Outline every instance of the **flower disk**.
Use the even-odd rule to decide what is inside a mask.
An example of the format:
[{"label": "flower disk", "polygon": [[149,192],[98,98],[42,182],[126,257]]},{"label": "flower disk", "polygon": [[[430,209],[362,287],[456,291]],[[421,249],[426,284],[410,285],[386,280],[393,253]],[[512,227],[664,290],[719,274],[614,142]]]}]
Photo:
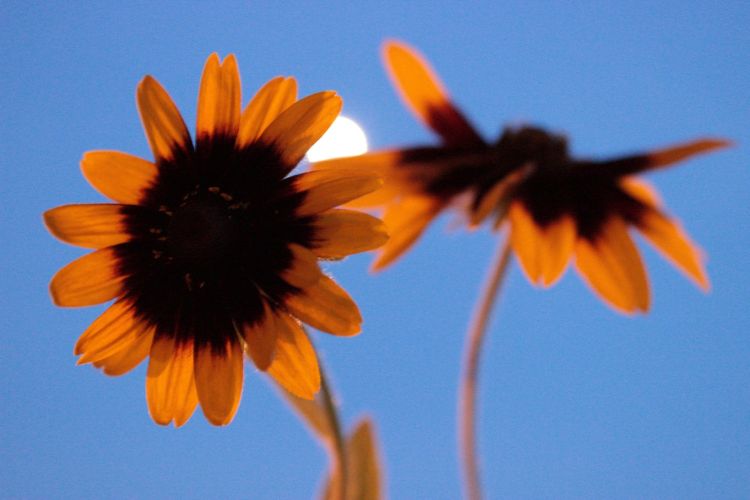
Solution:
[{"label": "flower disk", "polygon": [[112,151],[88,152],[82,160],[83,173],[93,186],[119,204],[67,205],[45,212],[46,227],[62,241],[96,250],[58,271],[49,286],[56,305],[85,306],[117,299],[82,335],[75,348],[80,363],[92,363],[112,376],[127,372],[149,356],[146,388],[149,410],[156,423],[182,425],[188,420],[199,402],[208,421],[221,426],[231,422],[239,403],[243,381],[243,352],[293,394],[310,399],[321,383],[315,353],[300,321],[331,334],[352,335],[360,331],[361,318],[357,307],[346,292],[320,270],[318,259],[337,259],[381,246],[388,239],[382,221],[363,213],[335,208],[380,187],[379,178],[365,172],[321,171],[288,176],[309,149],[327,129],[340,111],[342,101],[334,92],[321,92],[297,101],[295,80],[281,77],[269,81],[241,111],[239,72],[233,55],[221,62],[215,53],[207,61],[200,87],[195,144],[176,106],[156,80],[147,76],[138,87],[137,103],[155,162]]}]

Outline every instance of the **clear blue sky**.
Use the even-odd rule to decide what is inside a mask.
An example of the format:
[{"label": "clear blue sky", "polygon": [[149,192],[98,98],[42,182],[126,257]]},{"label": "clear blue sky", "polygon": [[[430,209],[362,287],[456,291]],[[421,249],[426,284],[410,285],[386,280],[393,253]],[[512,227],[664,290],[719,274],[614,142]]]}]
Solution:
[{"label": "clear blue sky", "polygon": [[[362,123],[374,147],[437,142],[401,107],[382,69],[378,47],[387,36],[409,41],[428,56],[462,108],[484,134],[495,137],[504,123],[535,123],[569,134],[576,154],[606,157],[709,135],[734,139],[737,147],[649,176],[695,240],[708,252],[712,292],[704,296],[652,250],[641,243],[653,288],[653,309],[648,316],[628,318],[612,312],[570,271],[552,291],[533,290],[514,264],[485,355],[481,389],[480,448],[489,498],[737,498],[750,496],[750,230],[750,6],[745,2],[446,2],[251,2],[219,3],[145,2],[24,2],[5,0],[0,6],[0,45],[4,59],[0,85],[0,194],[3,208],[0,213],[0,481],[3,497],[197,497],[309,498],[327,466],[325,455],[263,377],[248,365],[244,397],[234,422],[227,428],[212,428],[198,412],[183,429],[158,427],[148,417],[144,393],[145,365],[121,378],[108,378],[90,367],[75,367],[74,341],[102,308],[59,309],[52,306],[46,287],[54,271],[83,252],[57,242],[42,228],[41,212],[62,203],[102,201],[80,174],[78,162],[84,150],[115,149],[151,158],[135,108],[134,88],[144,74],[153,74],[167,89],[192,125],[200,73],[208,53],[237,53],[246,98],[273,75],[296,75],[303,94],[334,88],[345,98],[344,113]],[[454,431],[456,389],[465,327],[498,237],[488,231],[450,230],[452,217],[441,218],[414,250],[393,268],[374,276],[366,272],[371,256],[359,256],[327,267],[357,300],[366,319],[363,334],[351,339],[314,335],[339,393],[346,422],[365,412],[374,416],[382,439],[391,498],[457,498],[460,490]]]}]

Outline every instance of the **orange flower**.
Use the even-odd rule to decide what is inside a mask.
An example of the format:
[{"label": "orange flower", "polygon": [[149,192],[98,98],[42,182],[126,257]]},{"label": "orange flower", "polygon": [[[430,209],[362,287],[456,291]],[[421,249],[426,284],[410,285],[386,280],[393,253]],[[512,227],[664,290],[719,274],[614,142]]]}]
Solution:
[{"label": "orange flower", "polygon": [[399,42],[387,42],[384,49],[386,67],[401,97],[419,120],[441,137],[442,145],[375,152],[358,157],[320,162],[316,168],[358,168],[379,173],[386,181],[384,188],[355,202],[359,206],[381,206],[392,237],[381,250],[374,264],[375,269],[383,268],[401,256],[417,239],[435,217],[457,199],[468,197],[467,215],[474,226],[493,215],[496,229],[508,219],[512,246],[530,282],[549,287],[561,277],[572,257],[581,276],[609,304],[623,312],[647,311],[649,304],[649,289],[642,261],[628,231],[631,227],[637,230],[680,269],[704,289],[709,288],[701,254],[677,222],[666,215],[656,194],[634,174],[670,165],[694,155],[728,146],[725,140],[704,139],[648,153],[601,161],[575,159],[570,156],[565,138],[535,127],[507,128],[495,143],[486,142],[453,103],[443,85],[425,60],[414,50]]},{"label": "orange flower", "polygon": [[243,378],[243,350],[263,370],[293,394],[310,399],[319,388],[320,378],[316,355],[300,322],[339,336],[359,333],[361,318],[357,306],[343,289],[321,271],[318,260],[339,258],[378,247],[387,239],[381,221],[368,215],[334,207],[378,188],[380,179],[366,172],[313,172],[287,177],[309,148],[320,138],[341,110],[341,100],[333,91],[321,92],[297,101],[295,79],[279,77],[268,82],[242,111],[239,73],[234,55],[221,62],[214,53],[207,60],[199,91],[195,145],[179,112],[165,90],[148,75],[137,88],[137,103],[155,162],[114,151],[86,152],[81,165],[85,177],[96,189],[119,204],[62,205],[43,214],[49,231],[65,242],[96,250],[61,269],[50,282],[51,294],[56,305],[77,307],[117,300],[82,334],[75,347],[80,363],[92,363],[111,376],[126,373],[150,355],[146,383],[148,407],[154,422],[179,426],[189,419],[199,401],[208,421],[219,426],[231,422],[240,401]]}]

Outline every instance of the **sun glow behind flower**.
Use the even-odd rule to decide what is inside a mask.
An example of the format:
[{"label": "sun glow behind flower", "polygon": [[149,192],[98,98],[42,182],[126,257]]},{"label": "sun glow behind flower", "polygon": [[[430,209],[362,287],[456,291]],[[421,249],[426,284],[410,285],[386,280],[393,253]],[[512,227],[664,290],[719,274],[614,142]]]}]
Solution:
[{"label": "sun glow behind flower", "polygon": [[368,150],[367,138],[362,128],[353,120],[339,115],[333,123],[327,132],[310,149],[307,154],[307,159],[311,162],[316,162],[328,159],[358,155],[366,153]]}]

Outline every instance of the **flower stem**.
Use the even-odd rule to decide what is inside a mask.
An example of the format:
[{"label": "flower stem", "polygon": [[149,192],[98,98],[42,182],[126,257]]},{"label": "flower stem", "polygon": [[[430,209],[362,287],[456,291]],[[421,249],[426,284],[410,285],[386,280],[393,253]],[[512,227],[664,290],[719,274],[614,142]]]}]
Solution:
[{"label": "flower stem", "polygon": [[499,250],[492,265],[491,270],[468,330],[465,348],[462,378],[459,395],[459,418],[458,423],[459,447],[461,451],[466,497],[471,500],[480,500],[482,496],[476,446],[476,407],[479,365],[483,341],[490,316],[511,259],[511,251],[510,238],[506,237],[500,245]]},{"label": "flower stem", "polygon": [[337,490],[334,494],[334,498],[340,500],[345,500],[347,481],[348,481],[346,453],[345,443],[335,401],[332,393],[330,389],[328,380],[322,365],[320,362],[321,389],[320,393],[325,411],[328,418],[333,440],[331,444],[332,448],[332,454],[334,461],[334,468],[332,472],[332,478],[337,475],[339,480],[333,482]]}]

